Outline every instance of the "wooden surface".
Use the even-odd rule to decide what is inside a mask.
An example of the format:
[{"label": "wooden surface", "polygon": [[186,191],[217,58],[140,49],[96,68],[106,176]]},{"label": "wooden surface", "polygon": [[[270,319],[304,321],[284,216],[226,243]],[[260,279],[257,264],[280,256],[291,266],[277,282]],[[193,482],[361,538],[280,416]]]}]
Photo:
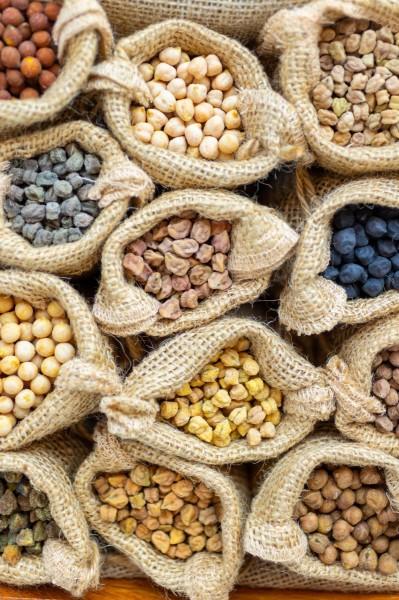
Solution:
[{"label": "wooden surface", "polygon": [[[245,588],[240,588],[235,592],[231,594],[231,600],[399,600],[399,594],[344,594],[287,590],[282,591],[276,590],[253,590]],[[143,580],[107,580],[98,591],[88,593],[83,600],[164,600],[168,598],[175,600],[180,600],[172,594],[167,595],[165,591]],[[71,596],[57,588],[49,587],[16,589],[0,585],[0,600],[71,600]],[[204,600],[212,600],[205,597]]]}]

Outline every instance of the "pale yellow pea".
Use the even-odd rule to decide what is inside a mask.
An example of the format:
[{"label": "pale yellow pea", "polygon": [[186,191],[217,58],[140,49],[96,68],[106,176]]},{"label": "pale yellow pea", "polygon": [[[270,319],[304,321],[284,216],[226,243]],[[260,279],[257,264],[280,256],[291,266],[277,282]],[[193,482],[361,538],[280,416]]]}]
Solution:
[{"label": "pale yellow pea", "polygon": [[72,330],[70,326],[70,325],[64,323],[60,323],[55,325],[52,332],[52,339],[58,343],[61,342],[69,342],[72,338]]},{"label": "pale yellow pea", "polygon": [[64,308],[56,301],[54,300],[49,303],[47,307],[47,311],[50,317],[55,318],[59,318],[65,316],[65,312]]},{"label": "pale yellow pea", "polygon": [[49,320],[49,315],[47,311],[48,310],[42,310],[38,309],[37,311],[36,309],[34,316],[35,320],[40,319],[45,319]]},{"label": "pale yellow pea", "polygon": [[23,386],[23,382],[18,376],[14,375],[10,375],[3,379],[3,389],[4,393],[11,396],[15,396],[22,390]]},{"label": "pale yellow pea", "polygon": [[0,324],[2,325],[8,323],[18,323],[18,318],[16,315],[14,311],[10,312],[4,313],[0,315]]},{"label": "pale yellow pea", "polygon": [[29,341],[20,340],[15,345],[15,355],[21,362],[30,361],[36,353],[35,346]]},{"label": "pale yellow pea", "polygon": [[49,338],[42,338],[38,340],[37,340],[35,344],[35,348],[37,353],[42,357],[48,357],[53,355],[54,353],[55,347],[55,343],[53,339]]},{"label": "pale yellow pea", "polygon": [[60,363],[57,361],[55,357],[51,356],[52,357],[45,358],[42,363],[41,366],[41,372],[46,376],[52,378],[54,378],[58,376],[60,367]]},{"label": "pale yellow pea", "polygon": [[37,368],[39,369],[43,361],[43,357],[39,356],[41,355],[36,354],[33,358],[31,362],[36,365]]},{"label": "pale yellow pea", "polygon": [[6,414],[8,415],[0,415],[0,437],[4,437],[9,434],[15,425],[16,424],[16,420],[15,416],[11,414]]},{"label": "pale yellow pea", "polygon": [[36,378],[32,380],[30,384],[30,388],[34,394],[42,395],[46,394],[50,391],[51,387],[51,383],[49,379],[45,376],[39,373]]},{"label": "pale yellow pea", "polygon": [[32,362],[25,362],[20,365],[20,366],[17,373],[21,380],[25,381],[24,382],[33,380],[37,375],[38,373],[38,367]]},{"label": "pale yellow pea", "polygon": [[23,409],[17,406],[14,406],[13,413],[13,414],[17,419],[21,420],[27,417],[30,413],[30,409]]},{"label": "pale yellow pea", "polygon": [[51,334],[53,327],[51,322],[49,319],[41,317],[41,318],[35,320],[32,325],[32,332],[35,338],[47,338]]},{"label": "pale yellow pea", "polygon": [[33,339],[32,327],[32,323],[24,322],[20,324],[20,329],[21,333],[20,338],[22,340],[28,341],[32,341]]},{"label": "pale yellow pea", "polygon": [[1,326],[1,339],[7,344],[11,344],[15,342],[19,339],[20,335],[20,326],[16,323],[7,323]]},{"label": "pale yellow pea", "polygon": [[6,343],[2,340],[0,340],[0,358],[14,354],[14,344],[8,344]]},{"label": "pale yellow pea", "polygon": [[12,375],[17,372],[17,371],[19,367],[20,363],[19,359],[15,356],[8,356],[3,358],[0,362],[0,368],[1,372],[7,375]]},{"label": "pale yellow pea", "polygon": [[6,396],[0,396],[0,413],[2,414],[6,414],[11,413],[14,407],[14,404],[12,399]]},{"label": "pale yellow pea", "polygon": [[16,395],[15,400],[15,404],[21,409],[25,409],[23,410],[29,409],[34,405],[35,399],[35,395],[32,390],[28,389],[24,389]]},{"label": "pale yellow pea", "polygon": [[28,321],[32,318],[33,314],[33,308],[29,303],[25,302],[20,302],[15,305],[15,313],[19,320]]},{"label": "pale yellow pea", "polygon": [[12,297],[10,296],[4,295],[0,295],[0,313],[3,313],[8,312],[12,310],[14,306],[14,302]]}]

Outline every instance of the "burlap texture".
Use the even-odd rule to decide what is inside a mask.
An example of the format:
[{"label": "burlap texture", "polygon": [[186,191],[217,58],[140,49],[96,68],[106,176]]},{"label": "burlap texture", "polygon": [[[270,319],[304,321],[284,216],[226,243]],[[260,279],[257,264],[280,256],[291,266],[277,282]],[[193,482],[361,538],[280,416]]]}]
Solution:
[{"label": "burlap texture", "polygon": [[39,273],[9,270],[0,272],[0,294],[13,295],[23,298],[41,310],[49,300],[56,299],[66,311],[74,334],[77,351],[76,357],[61,366],[60,372],[54,383],[54,388],[45,398],[42,403],[25,418],[19,422],[8,435],[0,438],[0,451],[17,449],[77,422],[85,416],[97,410],[101,395],[112,393],[119,389],[119,378],[106,339],[101,334],[84,300],[71,286],[55,276]]},{"label": "burlap texture", "polygon": [[372,394],[371,390],[373,378],[372,364],[376,354],[389,347],[399,343],[399,315],[393,315],[378,320],[359,328],[342,346],[338,353],[330,359],[327,365],[327,370],[330,374],[329,379],[334,391],[337,404],[337,411],[335,417],[335,423],[337,427],[346,437],[384,451],[399,458],[399,439],[392,433],[380,433],[373,424],[377,416],[385,412],[385,404]]},{"label": "burlap texture", "polygon": [[399,573],[388,576],[358,569],[346,570],[338,563],[327,567],[309,551],[306,535],[292,516],[294,507],[300,497],[310,473],[321,463],[355,466],[379,466],[384,472],[392,508],[397,511],[399,507],[399,460],[381,451],[354,442],[346,441],[334,434],[321,434],[299,445],[288,453],[268,470],[258,493],[252,502],[251,511],[247,519],[244,538],[244,547],[247,552],[263,560],[277,563],[302,578],[309,578],[325,582],[324,589],[347,590],[349,583],[352,590],[361,590],[386,592],[397,590],[399,585]]},{"label": "burlap texture", "polygon": [[101,579],[129,579],[144,578],[144,575],[137,566],[124,555],[116,552],[107,552],[102,556]]},{"label": "burlap texture", "polygon": [[280,55],[279,74],[279,81],[283,94],[296,109],[301,120],[304,134],[318,164],[330,170],[347,175],[354,175],[370,172],[383,172],[396,170],[399,157],[399,146],[395,144],[377,148],[368,146],[356,147],[351,146],[343,147],[329,141],[321,134],[317,113],[310,99],[311,90],[319,82],[321,73],[318,46],[319,36],[323,27],[345,16],[362,19],[369,19],[398,32],[399,26],[399,4],[394,0],[378,0],[378,2],[367,0],[316,0],[305,6],[291,10],[281,10],[268,20],[259,36],[259,53],[265,55]]},{"label": "burlap texture", "polygon": [[[91,270],[99,260],[102,246],[109,235],[122,220],[129,206],[131,198],[135,198],[136,204],[142,205],[153,196],[154,187],[150,178],[123,153],[119,146],[106,131],[83,121],[75,121],[30,134],[11,138],[0,144],[0,167],[4,171],[0,175],[0,264],[30,270],[44,271],[67,276],[81,275]],[[11,182],[11,177],[5,173],[9,161],[18,158],[30,158],[59,146],[63,146],[75,141],[87,152],[95,153],[102,161],[101,171],[95,184],[90,193],[92,198],[98,201],[102,209],[93,223],[80,240],[74,242],[41,247],[36,247],[9,227],[3,209],[3,204]]]},{"label": "burlap texture", "polygon": [[[265,177],[284,160],[307,159],[306,146],[298,118],[292,106],[271,88],[261,65],[253,54],[238,42],[190,21],[180,20],[169,20],[153,25],[118,42],[113,58],[93,69],[89,89],[101,92],[105,119],[109,128],[129,155],[134,159],[159,183],[173,189],[189,187],[202,188],[222,187],[230,189]],[[230,70],[239,91],[239,108],[247,138],[259,140],[260,150],[256,156],[248,160],[223,162],[194,158],[188,155],[182,155],[144,143],[136,139],[132,131],[129,107],[133,101],[146,105],[151,97],[149,90],[138,70],[139,64],[150,59],[165,47],[179,45],[186,51],[195,54],[215,53]]]},{"label": "burlap texture", "polygon": [[220,33],[234,37],[244,42],[254,39],[269,16],[279,9],[303,5],[307,0],[197,0],[193,3],[193,0],[102,0],[102,4],[107,14],[116,35],[120,37],[129,35],[137,30],[157,22],[169,19],[189,19],[211,28]]},{"label": "burlap texture", "polygon": [[0,557],[0,581],[12,586],[37,585],[49,583],[60,587],[79,597],[89,588],[99,584],[99,552],[96,544],[90,540],[89,531],[83,512],[73,490],[71,479],[87,452],[81,442],[69,434],[56,434],[42,442],[33,444],[27,449],[10,452],[0,451],[0,471],[21,472],[27,476],[35,489],[43,492],[47,495],[52,516],[61,530],[62,537],[58,539],[48,539],[44,544],[42,556],[23,556],[16,566],[10,566]]},{"label": "burlap texture", "polygon": [[11,101],[5,100],[0,100],[0,134],[7,134],[18,129],[24,129],[36,123],[43,122],[49,123],[85,86],[99,49],[102,58],[108,58],[112,52],[112,32],[104,11],[97,0],[61,0],[62,8],[53,29],[53,36],[57,45],[58,57],[62,65],[60,73],[55,82],[37,99],[20,100],[16,99]]},{"label": "burlap texture", "polygon": [[[328,419],[334,409],[332,394],[321,371],[316,369],[268,327],[251,319],[237,318],[224,318],[207,325],[179,335],[167,341],[149,355],[136,367],[125,381],[121,395],[104,397],[101,402],[101,409],[107,416],[109,429],[113,434],[126,439],[136,439],[156,449],[187,459],[209,464],[227,464],[270,459],[280,455],[305,437],[311,432],[316,421]],[[222,448],[216,447],[159,420],[159,401],[195,376],[217,352],[241,337],[247,337],[251,343],[251,350],[260,366],[260,373],[271,386],[281,389],[284,395],[284,414],[275,438],[263,440],[257,447],[249,447],[245,439],[233,441],[229,446]]]},{"label": "burlap texture", "polygon": [[[297,241],[297,235],[274,210],[259,205],[244,197],[229,192],[213,190],[205,191],[189,189],[182,191],[165,193],[122,223],[105,242],[102,258],[102,271],[100,284],[93,308],[93,314],[105,332],[124,337],[142,332],[155,336],[164,336],[207,323],[243,303],[255,300],[268,286],[272,272],[281,265],[291,252]],[[184,311],[181,317],[174,321],[161,318],[158,313],[160,302],[138,285],[126,279],[122,262],[126,246],[150,230],[161,221],[188,210],[193,210],[203,217],[215,220],[229,220],[233,225],[231,236],[231,247],[227,264],[233,283],[227,291],[214,291],[209,298],[201,301],[196,309]]]},{"label": "burlap texture", "polygon": [[399,178],[392,176],[391,178],[381,177],[357,179],[336,187],[326,195],[307,218],[299,239],[289,281],[280,298],[279,318],[288,329],[293,329],[301,334],[309,335],[331,330],[339,323],[352,324],[362,323],[397,311],[399,307],[399,293],[394,290],[384,292],[376,298],[348,300],[344,288],[320,275],[328,265],[330,259],[331,221],[335,213],[345,205],[362,203],[394,207],[399,207]]},{"label": "burlap texture", "polygon": [[[185,594],[192,600],[202,600],[207,597],[216,600],[228,600],[229,593],[236,581],[243,557],[242,544],[242,530],[247,512],[247,485],[243,478],[237,479],[211,467],[182,460],[134,442],[129,443],[120,441],[100,427],[96,434],[97,447],[82,464],[75,479],[75,491],[91,527],[118,551],[126,555],[142,572],[156,583],[178,594]],[[117,524],[104,523],[99,516],[99,501],[92,490],[92,481],[97,473],[132,469],[139,460],[166,467],[203,482],[219,496],[223,507],[223,515],[221,520],[223,551],[221,555],[205,552],[197,553],[185,561],[170,558],[161,554],[147,542],[123,533]]]}]

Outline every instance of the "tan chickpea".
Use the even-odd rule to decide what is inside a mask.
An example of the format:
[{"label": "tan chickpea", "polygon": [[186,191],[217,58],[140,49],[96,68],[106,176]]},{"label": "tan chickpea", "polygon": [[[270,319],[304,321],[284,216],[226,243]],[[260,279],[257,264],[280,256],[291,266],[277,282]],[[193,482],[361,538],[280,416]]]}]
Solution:
[{"label": "tan chickpea", "polygon": [[160,61],[164,62],[170,65],[174,66],[178,65],[182,58],[182,53],[181,48],[177,47],[167,47],[159,53],[159,57]]},{"label": "tan chickpea", "polygon": [[153,126],[149,123],[145,122],[141,122],[136,124],[133,128],[135,136],[137,139],[144,143],[150,143],[152,135],[154,131]]},{"label": "tan chickpea", "polygon": [[[195,111],[194,105],[192,100],[188,98],[184,98],[186,99],[177,100],[176,105],[176,114],[182,121],[187,122],[191,121],[194,117]],[[172,119],[168,122],[170,123]]]},{"label": "tan chickpea", "polygon": [[185,130],[185,137],[189,146],[198,147],[203,139],[203,133],[201,128],[198,124],[194,124],[188,125]]},{"label": "tan chickpea", "polygon": [[205,85],[199,84],[189,84],[187,90],[187,98],[191,99],[194,104],[198,104],[204,101],[206,98],[208,91]]},{"label": "tan chickpea", "polygon": [[212,54],[211,54],[206,57],[207,67],[207,76],[209,77],[213,77],[220,74],[222,72],[223,68],[222,64],[220,60],[216,55]]},{"label": "tan chickpea", "polygon": [[144,107],[134,107],[131,112],[131,117],[132,123],[133,125],[137,125],[139,123],[145,123],[146,121],[146,112]]},{"label": "tan chickpea", "polygon": [[183,136],[185,131],[185,125],[183,120],[178,117],[173,117],[165,124],[164,131],[169,137],[174,138]]},{"label": "tan chickpea", "polygon": [[151,138],[151,144],[156,147],[165,149],[168,148],[169,142],[169,138],[167,134],[163,131],[154,131]]},{"label": "tan chickpea", "polygon": [[224,91],[228,91],[233,85],[233,79],[231,74],[228,70],[224,70],[212,80],[212,88],[214,89],[218,89]]},{"label": "tan chickpea", "polygon": [[175,152],[181,154],[185,154],[187,149],[187,144],[186,140],[184,136],[180,136],[174,138],[170,140],[168,148],[170,151]]},{"label": "tan chickpea", "polygon": [[229,132],[225,132],[220,138],[218,144],[220,152],[229,155],[234,154],[237,150],[239,146],[239,142],[236,136]]},{"label": "tan chickpea", "polygon": [[219,152],[218,145],[218,141],[215,137],[211,136],[204,136],[204,137],[199,147],[199,151],[202,157],[206,159],[215,160],[218,156]]},{"label": "tan chickpea", "polygon": [[171,80],[168,84],[166,89],[173,94],[176,99],[179,100],[183,99],[186,97],[187,89],[186,83],[182,78],[178,77],[174,78],[176,79]]},{"label": "tan chickpea", "polygon": [[154,74],[154,67],[149,63],[142,63],[139,67],[139,71],[145,82],[149,81],[153,78]]}]

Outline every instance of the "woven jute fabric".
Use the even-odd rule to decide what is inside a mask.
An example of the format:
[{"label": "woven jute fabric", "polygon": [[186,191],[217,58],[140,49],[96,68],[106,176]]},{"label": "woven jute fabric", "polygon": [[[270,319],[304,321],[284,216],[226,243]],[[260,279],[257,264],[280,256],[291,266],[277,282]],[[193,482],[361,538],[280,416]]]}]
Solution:
[{"label": "woven jute fabric", "polygon": [[71,480],[77,468],[88,452],[80,441],[70,434],[56,434],[41,442],[33,444],[27,449],[10,452],[0,451],[0,471],[23,473],[30,481],[33,487],[47,495],[51,514],[62,532],[58,539],[49,539],[45,542],[41,556],[24,555],[16,566],[9,565],[0,557],[0,581],[12,585],[39,585],[49,583],[61,587],[76,596],[82,596],[87,589],[97,586],[99,582],[100,561],[98,547],[90,538],[87,522],[74,492]]},{"label": "woven jute fabric", "polygon": [[[100,259],[101,249],[106,239],[123,219],[131,200],[140,206],[152,197],[154,190],[153,184],[149,177],[124,154],[115,140],[104,130],[83,121],[75,121],[30,134],[7,139],[0,146],[0,236],[0,264],[28,270],[34,270],[69,276],[80,275],[91,270]],[[74,242],[41,247],[36,247],[10,228],[4,213],[3,205],[11,184],[11,176],[7,175],[8,161],[20,158],[30,158],[49,151],[54,148],[66,145],[75,141],[87,152],[95,153],[102,161],[101,171],[95,184],[90,191],[90,197],[98,202],[102,210],[80,240]]]},{"label": "woven jute fabric", "polygon": [[67,313],[74,335],[77,350],[76,357],[61,366],[59,374],[54,382],[54,389],[46,395],[42,403],[26,417],[19,422],[7,436],[0,438],[0,451],[17,449],[77,422],[85,416],[97,410],[101,396],[107,393],[115,393],[119,388],[119,377],[107,342],[100,332],[85,301],[71,286],[55,276],[33,272],[27,273],[15,270],[0,271],[0,294],[13,295],[26,300],[39,309],[44,309],[47,302],[53,299],[59,302]]},{"label": "woven jute fabric", "polygon": [[377,416],[385,412],[384,404],[372,393],[373,370],[372,365],[376,355],[383,350],[399,343],[399,315],[392,315],[375,321],[359,328],[349,339],[345,341],[338,353],[330,359],[327,365],[330,383],[334,390],[337,406],[335,421],[337,427],[346,437],[379,449],[399,457],[399,439],[392,433],[381,433],[375,427],[374,422]]},{"label": "woven jute fabric", "polygon": [[306,335],[332,330],[338,323],[353,324],[363,323],[399,310],[399,293],[394,290],[384,292],[375,298],[348,300],[344,289],[336,283],[326,279],[320,274],[327,268],[330,258],[331,222],[335,213],[346,205],[355,204],[362,204],[399,207],[399,178],[393,177],[367,177],[354,180],[337,187],[325,195],[307,218],[300,236],[289,280],[280,298],[279,318],[287,328]]},{"label": "woven jute fabric", "polygon": [[116,552],[109,551],[102,555],[101,578],[104,579],[130,579],[143,578],[145,577],[138,567],[123,554]]},{"label": "woven jute fabric", "polygon": [[[96,433],[96,447],[79,469],[75,481],[75,491],[91,527],[118,551],[127,556],[148,577],[158,584],[178,594],[185,594],[192,600],[202,600],[207,597],[216,600],[228,600],[229,593],[236,581],[243,557],[242,540],[242,531],[247,511],[247,482],[238,473],[234,476],[204,465],[180,459],[135,442],[122,442],[110,434],[101,425]],[[97,473],[132,469],[137,463],[142,461],[162,466],[204,483],[216,493],[222,503],[221,533],[223,545],[222,554],[204,552],[196,553],[185,561],[169,558],[159,552],[148,543],[132,535],[124,534],[117,524],[103,522],[99,515],[100,502],[93,491],[92,482]]]},{"label": "woven jute fabric", "polygon": [[[173,189],[189,187],[203,188],[222,187],[230,189],[265,177],[284,160],[308,160],[305,141],[299,119],[293,107],[279,94],[272,90],[260,62],[252,53],[238,42],[194,22],[182,20],[169,20],[153,25],[121,40],[117,45],[113,58],[93,69],[89,89],[100,91],[105,119],[109,128],[130,156],[134,159],[159,183]],[[166,46],[181,46],[184,51],[197,55],[215,53],[231,72],[239,92],[239,109],[247,139],[254,139],[259,142],[260,150],[256,156],[247,160],[212,161],[179,154],[144,143],[136,139],[132,131],[130,109],[132,101],[147,105],[152,95],[137,69],[140,64],[151,59]]]},{"label": "woven jute fabric", "polygon": [[353,442],[344,440],[335,434],[323,433],[297,446],[266,471],[265,479],[252,503],[251,510],[246,523],[244,539],[244,549],[251,555],[283,566],[299,576],[319,580],[327,583],[324,589],[346,590],[351,583],[351,590],[386,591],[397,590],[399,585],[399,573],[387,576],[358,569],[346,570],[338,563],[327,567],[310,552],[306,535],[292,515],[296,503],[300,498],[308,477],[315,467],[323,463],[363,467],[372,465],[383,469],[391,505],[396,512],[399,508],[399,460],[381,451]]},{"label": "woven jute fabric", "polygon": [[[104,397],[101,402],[101,409],[107,416],[109,429],[113,434],[126,439],[136,439],[157,449],[187,459],[209,464],[239,463],[269,459],[280,455],[308,435],[312,430],[316,421],[328,419],[334,409],[332,390],[327,387],[323,373],[303,358],[276,333],[266,326],[251,319],[237,318],[223,318],[210,324],[176,336],[162,344],[142,361],[125,380],[121,396]],[[282,390],[284,397],[284,414],[281,422],[278,426],[275,438],[264,440],[257,447],[250,447],[245,439],[233,441],[229,446],[222,448],[216,447],[159,420],[160,401],[167,395],[174,392],[200,372],[213,356],[241,337],[247,337],[251,343],[251,350],[260,366],[260,375],[272,386]]]},{"label": "woven jute fabric", "polygon": [[112,32],[105,13],[97,0],[61,0],[62,8],[53,29],[53,34],[62,68],[55,82],[39,98],[24,100],[16,99],[11,101],[7,100],[0,100],[0,134],[7,134],[18,129],[24,129],[36,123],[50,121],[73,100],[76,95],[83,90],[99,50],[102,58],[108,58],[112,52]]},{"label": "woven jute fabric", "polygon": [[190,0],[102,0],[102,4],[109,18],[115,34],[120,37],[130,35],[135,31],[154,23],[173,18],[182,18],[191,20],[211,28],[220,33],[234,37],[244,42],[254,39],[269,16],[279,9],[303,5],[306,0],[198,0],[194,2]]},{"label": "woven jute fabric", "polygon": [[[164,336],[207,323],[243,303],[255,300],[268,286],[272,272],[280,266],[293,250],[298,236],[278,214],[275,210],[261,206],[243,196],[224,191],[211,190],[206,191],[188,189],[180,191],[165,193],[122,223],[110,236],[104,246],[101,262],[102,266],[101,280],[93,308],[93,314],[105,332],[124,337],[142,332],[155,336]],[[231,244],[227,265],[233,284],[227,291],[215,291],[206,299],[200,302],[197,308],[185,311],[177,320],[162,319],[158,313],[160,302],[152,295],[145,292],[143,288],[126,278],[122,262],[126,246],[146,233],[163,220],[190,210],[212,220],[227,220],[232,223]]]},{"label": "woven jute fabric", "polygon": [[367,0],[317,0],[299,8],[290,10],[281,10],[270,18],[259,35],[259,54],[279,56],[279,84],[285,97],[294,105],[301,120],[305,137],[318,163],[329,170],[347,175],[353,175],[371,172],[385,172],[397,169],[399,154],[399,146],[395,144],[377,148],[367,146],[359,147],[348,146],[342,147],[326,139],[321,133],[317,112],[310,99],[311,90],[319,82],[321,73],[318,47],[319,37],[323,27],[343,17],[372,20],[395,31],[399,30],[399,4],[394,0],[378,0],[378,2]]}]

